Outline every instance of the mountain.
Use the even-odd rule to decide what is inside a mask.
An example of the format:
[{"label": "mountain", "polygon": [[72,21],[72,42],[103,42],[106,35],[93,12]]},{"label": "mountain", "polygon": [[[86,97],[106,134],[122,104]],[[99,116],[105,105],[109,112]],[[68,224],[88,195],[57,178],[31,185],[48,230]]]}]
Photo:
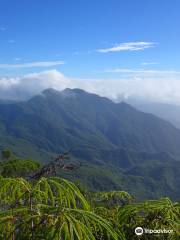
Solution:
[{"label": "mountain", "polygon": [[180,106],[178,105],[169,104],[154,102],[142,101],[132,99],[134,100],[127,100],[127,102],[139,110],[147,113],[151,113],[161,118],[170,122],[176,127],[180,129]]},{"label": "mountain", "polygon": [[[78,170],[71,174],[66,174],[66,177],[76,180],[80,179],[92,189],[100,189],[100,190],[121,188],[132,192],[137,198],[158,197],[166,194],[174,198],[178,198],[180,194],[178,186],[180,180],[178,176],[177,167],[179,167],[180,145],[180,130],[176,129],[173,125],[151,114],[144,113],[123,102],[119,103],[115,103],[108,99],[97,95],[88,93],[80,89],[66,89],[60,92],[53,89],[47,89],[40,95],[34,97],[27,101],[21,102],[0,103],[0,148],[10,147],[15,154],[25,157],[30,157],[38,159],[42,161],[48,161],[56,154],[71,149],[71,154],[74,161],[80,161],[82,166]],[[158,168],[161,169],[161,177],[158,178]],[[166,166],[170,169],[171,174],[166,170]],[[66,173],[58,173],[63,175]]]}]

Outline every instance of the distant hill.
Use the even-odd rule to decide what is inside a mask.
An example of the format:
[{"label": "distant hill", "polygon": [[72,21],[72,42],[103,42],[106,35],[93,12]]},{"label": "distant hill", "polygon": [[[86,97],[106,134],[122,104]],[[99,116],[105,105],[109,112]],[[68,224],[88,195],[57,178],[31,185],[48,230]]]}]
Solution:
[{"label": "distant hill", "polygon": [[180,129],[180,106],[178,105],[169,104],[154,102],[143,101],[133,100],[127,100],[127,102],[139,110],[140,110],[147,113],[151,113],[161,118],[170,122],[175,126]]},{"label": "distant hill", "polygon": [[[180,146],[180,130],[176,129],[173,125],[151,114],[144,113],[123,102],[121,103],[115,103],[108,99],[97,95],[88,93],[80,89],[66,89],[60,92],[53,89],[47,89],[40,95],[34,97],[27,101],[18,103],[7,103],[0,102],[0,149],[8,147],[12,149],[19,156],[39,159],[42,161],[48,161],[56,154],[71,149],[71,156],[82,163],[82,167],[72,174],[65,175],[72,179],[80,179],[92,189],[113,189],[121,188],[132,192],[139,198],[158,197],[166,194],[174,198],[180,197],[180,191],[177,184],[180,183],[177,170],[179,166]],[[157,169],[162,170],[160,175]]]}]

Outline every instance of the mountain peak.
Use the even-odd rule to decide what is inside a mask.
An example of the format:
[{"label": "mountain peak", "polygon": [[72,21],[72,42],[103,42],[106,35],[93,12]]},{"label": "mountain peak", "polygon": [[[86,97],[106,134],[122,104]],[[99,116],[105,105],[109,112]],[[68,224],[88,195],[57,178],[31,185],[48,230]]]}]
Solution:
[{"label": "mountain peak", "polygon": [[[98,173],[105,169],[105,174],[99,182],[104,183],[106,181],[115,183],[113,179],[122,179],[120,174],[122,174],[124,183],[129,187],[130,180],[133,191],[141,183],[146,184],[147,194],[151,194],[151,189],[156,189],[157,185],[162,182],[172,182],[171,185],[167,184],[167,188],[172,185],[172,189],[169,194],[172,197],[180,194],[177,181],[180,151],[180,131],[164,121],[152,115],[137,111],[132,107],[124,102],[116,103],[106,98],[78,89],[65,89],[61,92],[51,88],[43,91],[42,94],[22,103],[8,104],[0,104],[0,137],[1,135],[0,150],[6,146],[18,154],[21,149],[27,150],[21,153],[25,156],[31,156],[44,161],[49,159],[56,154],[71,149],[72,157],[76,160],[81,161],[90,166],[81,170],[87,172],[86,180],[96,187],[97,183],[92,176],[96,177]],[[166,175],[169,167],[171,172],[170,178],[164,178],[164,172]],[[154,181],[155,178],[160,179],[158,170],[162,171],[162,180]],[[174,174],[174,180],[171,179],[172,174]],[[129,179],[125,182],[128,173]],[[166,155],[161,153],[166,151]],[[92,170],[98,167],[97,170]]]},{"label": "mountain peak", "polygon": [[81,93],[87,93],[87,92],[79,88],[66,88],[62,91],[67,92]]},{"label": "mountain peak", "polygon": [[42,93],[43,95],[48,96],[58,95],[64,98],[68,97],[83,96],[95,96],[101,98],[100,96],[96,94],[90,93],[82,89],[78,88],[66,88],[63,90],[57,90],[53,88],[49,88],[45,89]]},{"label": "mountain peak", "polygon": [[75,97],[83,99],[88,99],[89,102],[94,101],[92,102],[97,101],[97,102],[102,101],[105,103],[111,104],[118,105],[123,109],[131,109],[135,110],[132,106],[125,102],[124,101],[117,103],[106,97],[101,96],[97,94],[88,92],[82,89],[78,88],[66,88],[63,90],[57,90],[53,88],[47,88],[49,89],[45,89],[42,93],[44,96],[51,97],[55,96],[58,97],[65,99],[70,98],[75,98]]},{"label": "mountain peak", "polygon": [[55,88],[48,88],[44,90],[43,90],[42,94],[44,95],[55,94],[59,93],[59,91],[54,89]]},{"label": "mountain peak", "polygon": [[43,91],[42,93],[46,95],[47,94],[58,94],[56,93],[61,94],[59,93],[64,94],[68,94],[72,93],[70,94],[74,93],[83,94],[87,94],[89,93],[81,89],[77,88],[66,88],[63,90],[57,90],[53,88],[48,88],[44,90]]}]

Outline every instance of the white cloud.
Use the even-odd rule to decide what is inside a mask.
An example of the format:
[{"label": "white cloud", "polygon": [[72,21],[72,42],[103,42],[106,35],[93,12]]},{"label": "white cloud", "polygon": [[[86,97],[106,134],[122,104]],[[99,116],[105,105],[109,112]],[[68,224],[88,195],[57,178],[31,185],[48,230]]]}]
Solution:
[{"label": "white cloud", "polygon": [[66,88],[80,88],[90,92],[98,94],[115,100],[127,98],[131,97],[154,101],[169,103],[173,103],[180,104],[180,71],[168,70],[161,71],[155,70],[130,70],[125,69],[127,70],[123,70],[123,76],[121,76],[121,72],[119,77],[115,79],[80,79],[72,78],[65,76],[61,73],[56,70],[46,71],[38,73],[29,74],[22,77],[18,77],[14,78],[10,77],[0,77],[0,98],[19,99],[25,99],[37,94],[41,93],[44,89],[49,88],[54,88],[58,90],[62,90]]},{"label": "white cloud", "polygon": [[107,73],[126,73],[141,74],[149,74],[147,75],[152,74],[161,75],[161,74],[165,75],[166,74],[180,74],[180,71],[172,70],[162,70],[146,69],[127,69],[121,68],[118,68],[114,69],[109,69],[104,71]]},{"label": "white cloud", "polygon": [[117,44],[110,48],[100,49],[97,50],[97,52],[104,53],[114,52],[127,51],[135,51],[146,50],[144,49],[155,47],[156,43],[152,42],[146,42],[140,41],[142,42],[133,42],[123,43]]},{"label": "white cloud", "polygon": [[155,62],[143,62],[140,64],[146,66],[149,65],[157,65],[159,63]]},{"label": "white cloud", "polygon": [[64,75],[59,72],[55,70],[50,70],[52,71],[44,71],[44,72],[28,74],[24,76],[20,77],[1,77],[0,80],[0,98],[5,99],[19,100],[23,99],[27,99],[33,96],[33,95],[40,94],[44,89],[53,87],[53,88],[61,90],[65,88],[70,80],[64,76]]},{"label": "white cloud", "polygon": [[15,69],[26,68],[41,67],[50,67],[64,64],[64,61],[43,61],[41,62],[33,62],[29,63],[15,64],[0,64],[0,68],[3,69]]}]

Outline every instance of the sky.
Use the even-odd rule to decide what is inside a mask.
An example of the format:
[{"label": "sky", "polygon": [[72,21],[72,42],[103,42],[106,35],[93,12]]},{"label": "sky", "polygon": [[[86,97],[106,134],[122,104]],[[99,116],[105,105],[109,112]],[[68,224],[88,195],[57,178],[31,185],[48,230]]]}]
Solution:
[{"label": "sky", "polygon": [[153,0],[149,1],[141,0],[64,0],[0,0],[0,98],[15,98],[29,96],[36,94],[48,87],[53,87],[60,90],[66,87],[80,87],[86,90],[115,99],[133,97],[163,102],[180,104],[180,30],[179,26],[180,20],[180,0]]}]

